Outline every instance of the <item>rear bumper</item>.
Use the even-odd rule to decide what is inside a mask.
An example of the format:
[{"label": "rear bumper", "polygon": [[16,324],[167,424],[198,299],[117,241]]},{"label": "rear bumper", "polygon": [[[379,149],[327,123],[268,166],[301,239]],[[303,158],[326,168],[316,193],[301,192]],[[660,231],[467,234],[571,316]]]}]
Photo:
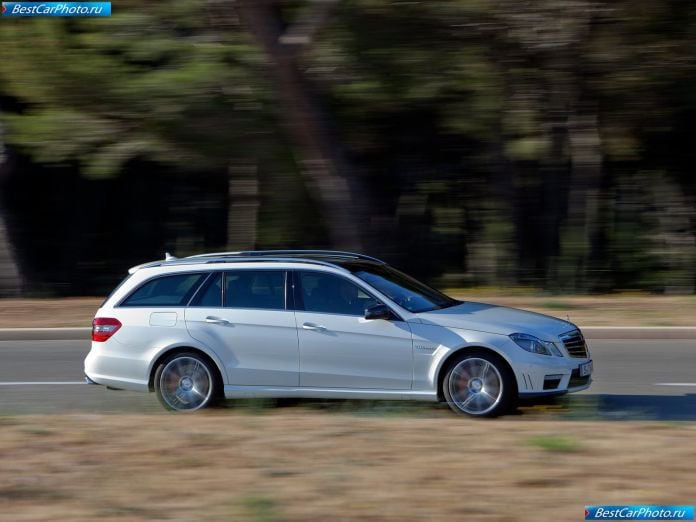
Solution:
[{"label": "rear bumper", "polygon": [[104,343],[93,343],[92,348],[85,359],[84,364],[84,373],[90,384],[97,384],[119,389],[145,392],[149,392],[147,366],[147,361],[118,357],[108,352],[104,347]]}]

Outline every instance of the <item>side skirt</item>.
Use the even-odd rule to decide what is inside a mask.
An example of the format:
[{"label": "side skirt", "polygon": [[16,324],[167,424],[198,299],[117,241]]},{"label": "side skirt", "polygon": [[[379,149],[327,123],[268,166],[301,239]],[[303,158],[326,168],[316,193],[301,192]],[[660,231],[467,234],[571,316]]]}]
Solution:
[{"label": "side skirt", "polygon": [[240,398],[319,398],[389,400],[412,400],[437,402],[438,398],[436,392],[405,390],[343,389],[339,388],[283,387],[242,386],[224,385],[224,396],[229,399]]}]

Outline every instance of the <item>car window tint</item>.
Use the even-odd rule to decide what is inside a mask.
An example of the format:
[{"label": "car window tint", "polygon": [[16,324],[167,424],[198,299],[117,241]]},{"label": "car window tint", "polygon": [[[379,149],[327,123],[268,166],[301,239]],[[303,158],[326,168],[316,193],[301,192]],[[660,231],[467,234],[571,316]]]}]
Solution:
[{"label": "car window tint", "polygon": [[349,270],[356,276],[385,295],[404,308],[415,313],[441,309],[457,305],[459,301],[455,300],[415,279],[391,267],[384,265],[377,265],[370,263],[352,262],[341,265]]},{"label": "car window tint", "polygon": [[220,272],[211,277],[211,278],[196,296],[190,306],[207,307],[222,307],[222,273]]},{"label": "car window tint", "polygon": [[285,272],[273,270],[239,270],[225,273],[224,306],[230,308],[281,309],[285,309]]},{"label": "car window tint", "polygon": [[204,274],[180,274],[155,278],[145,283],[124,300],[121,306],[182,306],[186,304],[204,277]]},{"label": "car window tint", "polygon": [[302,298],[305,311],[360,316],[364,315],[365,309],[378,303],[377,301],[352,282],[344,278],[327,273],[311,272],[300,272],[299,278]]}]

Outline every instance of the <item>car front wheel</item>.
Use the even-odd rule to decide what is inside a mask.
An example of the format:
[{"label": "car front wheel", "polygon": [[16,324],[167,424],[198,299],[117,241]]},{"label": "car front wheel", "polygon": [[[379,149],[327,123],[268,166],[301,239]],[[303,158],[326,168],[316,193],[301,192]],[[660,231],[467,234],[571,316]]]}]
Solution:
[{"label": "car front wheel", "polygon": [[505,363],[497,356],[483,352],[470,352],[455,359],[449,367],[442,384],[442,389],[444,397],[451,409],[457,413],[480,417],[492,417],[502,414],[511,406],[515,393],[513,388],[514,382],[514,377]]},{"label": "car front wheel", "polygon": [[157,368],[154,380],[156,395],[161,404],[168,409],[178,411],[195,411],[210,405],[218,398],[219,388],[216,370],[205,360],[200,356],[194,353],[179,353],[166,358]]}]

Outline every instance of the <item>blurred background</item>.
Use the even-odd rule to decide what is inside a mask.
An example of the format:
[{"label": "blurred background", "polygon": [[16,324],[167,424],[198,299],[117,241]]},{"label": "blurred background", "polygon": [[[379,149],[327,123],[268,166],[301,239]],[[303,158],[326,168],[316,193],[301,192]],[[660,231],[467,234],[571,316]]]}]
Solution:
[{"label": "blurred background", "polygon": [[1,19],[0,34],[0,296],[100,295],[108,292],[131,265],[163,257],[166,250],[180,256],[209,251],[261,248],[332,248],[367,252],[442,287],[527,287],[553,293],[591,293],[636,290],[658,293],[694,293],[696,286],[696,52],[696,4],[689,0],[390,1],[386,0],[160,0],[151,3],[118,0],[109,19]]}]

